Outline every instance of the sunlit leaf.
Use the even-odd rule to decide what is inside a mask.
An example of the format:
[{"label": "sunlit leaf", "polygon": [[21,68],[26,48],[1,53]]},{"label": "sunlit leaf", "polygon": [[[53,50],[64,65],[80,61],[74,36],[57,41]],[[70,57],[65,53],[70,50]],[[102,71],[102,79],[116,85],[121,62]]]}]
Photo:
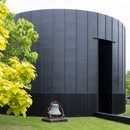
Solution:
[{"label": "sunlit leaf", "polygon": [[3,95],[0,95],[0,100],[1,100],[5,97]]},{"label": "sunlit leaf", "polygon": [[20,112],[19,109],[14,109],[14,112],[15,116],[19,116]]},{"label": "sunlit leaf", "polygon": [[8,98],[4,98],[3,100],[2,98],[2,102],[5,104],[7,104],[9,100]]}]

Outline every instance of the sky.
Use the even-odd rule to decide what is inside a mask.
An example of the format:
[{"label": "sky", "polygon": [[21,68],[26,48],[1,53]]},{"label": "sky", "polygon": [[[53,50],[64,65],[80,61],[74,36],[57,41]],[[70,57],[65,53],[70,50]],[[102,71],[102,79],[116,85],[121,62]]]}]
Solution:
[{"label": "sky", "polygon": [[126,29],[126,70],[130,70],[130,7],[129,0],[7,0],[6,6],[7,4],[7,6],[10,10],[11,11],[15,13],[25,12],[27,11],[43,9],[77,9],[89,11],[92,11],[108,15],[117,19],[123,23],[125,25]]}]

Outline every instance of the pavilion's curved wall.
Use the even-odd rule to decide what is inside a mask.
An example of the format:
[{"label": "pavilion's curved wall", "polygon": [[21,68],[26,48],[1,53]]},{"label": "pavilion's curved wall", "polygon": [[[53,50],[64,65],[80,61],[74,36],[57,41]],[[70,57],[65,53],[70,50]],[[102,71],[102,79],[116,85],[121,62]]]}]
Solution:
[{"label": "pavilion's curved wall", "polygon": [[105,15],[93,12],[83,11],[79,10],[55,9],[48,9],[46,10],[42,10],[26,12],[18,14],[16,18],[22,17],[28,19],[34,24],[37,31],[40,37],[36,44],[33,45],[32,49],[38,52],[39,56],[36,65],[38,76],[36,80],[33,83],[31,94],[33,98],[33,103],[32,107],[28,110],[28,115],[40,115],[44,116],[45,111],[48,106],[50,102],[55,100],[59,101],[64,109],[66,116],[88,116],[92,115],[94,111],[99,111],[99,87],[98,83],[99,75],[98,61],[99,55],[99,50],[98,39],[102,39],[112,41],[112,94],[111,99],[112,109],[111,113],[119,114],[125,111],[125,28],[123,24],[115,18]]}]

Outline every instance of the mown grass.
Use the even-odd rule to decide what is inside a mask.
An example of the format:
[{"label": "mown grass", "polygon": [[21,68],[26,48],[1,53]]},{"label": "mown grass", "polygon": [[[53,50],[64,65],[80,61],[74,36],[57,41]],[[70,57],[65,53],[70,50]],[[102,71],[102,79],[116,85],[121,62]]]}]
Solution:
[{"label": "mown grass", "polygon": [[130,126],[125,124],[114,122],[98,118],[94,117],[84,117],[72,118],[68,118],[68,122],[56,123],[49,123],[41,121],[42,117],[27,117],[25,118],[21,117],[17,117],[4,115],[0,115],[0,130],[124,130],[130,130]]},{"label": "mown grass", "polygon": [[126,112],[121,115],[125,116],[130,116],[130,105],[126,105]]}]

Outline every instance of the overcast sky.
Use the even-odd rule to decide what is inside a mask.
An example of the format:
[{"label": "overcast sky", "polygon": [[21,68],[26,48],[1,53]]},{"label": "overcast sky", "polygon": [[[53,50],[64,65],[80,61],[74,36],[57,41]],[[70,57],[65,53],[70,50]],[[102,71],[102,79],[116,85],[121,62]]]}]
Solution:
[{"label": "overcast sky", "polygon": [[130,7],[129,0],[7,0],[7,6],[12,12],[17,13],[33,10],[42,9],[77,9],[91,11],[102,13],[113,17],[118,19],[119,20],[125,25],[126,29],[126,70],[130,70]]}]

